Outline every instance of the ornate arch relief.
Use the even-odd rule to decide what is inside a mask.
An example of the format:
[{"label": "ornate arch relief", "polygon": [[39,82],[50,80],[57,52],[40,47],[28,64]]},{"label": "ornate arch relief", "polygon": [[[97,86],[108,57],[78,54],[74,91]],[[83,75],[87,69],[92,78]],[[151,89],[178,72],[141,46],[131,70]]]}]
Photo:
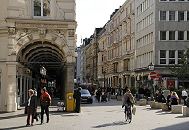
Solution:
[{"label": "ornate arch relief", "polygon": [[[15,39],[15,43],[14,48],[16,48],[15,54],[19,55],[20,54],[19,52],[20,50],[28,45],[33,43],[37,41],[47,41],[51,43],[52,44],[56,44],[62,52],[64,52],[66,60],[71,59],[70,57],[73,57],[72,53],[67,44],[67,41],[64,35],[65,35],[65,31],[60,34],[59,31],[55,30],[57,31],[52,30],[54,31],[43,29],[37,29],[29,31],[25,30],[19,30],[16,35]],[[70,58],[67,58],[68,57]]]}]

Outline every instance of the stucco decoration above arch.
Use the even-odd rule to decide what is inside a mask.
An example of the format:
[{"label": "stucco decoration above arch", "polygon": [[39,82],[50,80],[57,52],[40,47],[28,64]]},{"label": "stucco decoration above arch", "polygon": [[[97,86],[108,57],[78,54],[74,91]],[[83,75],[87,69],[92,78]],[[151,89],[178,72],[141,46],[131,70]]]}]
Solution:
[{"label": "stucco decoration above arch", "polygon": [[11,53],[14,53],[16,55],[20,55],[19,52],[28,45],[33,43],[39,41],[45,42],[46,41],[57,46],[61,51],[64,55],[64,57],[67,62],[70,61],[70,56],[75,57],[74,56],[74,55],[72,56],[72,54],[67,44],[67,40],[65,35],[62,32],[54,30],[50,31],[52,30],[41,29],[35,30],[30,30],[24,29],[26,30],[19,30],[16,32],[13,44],[13,49],[10,53],[9,55],[11,55]]}]

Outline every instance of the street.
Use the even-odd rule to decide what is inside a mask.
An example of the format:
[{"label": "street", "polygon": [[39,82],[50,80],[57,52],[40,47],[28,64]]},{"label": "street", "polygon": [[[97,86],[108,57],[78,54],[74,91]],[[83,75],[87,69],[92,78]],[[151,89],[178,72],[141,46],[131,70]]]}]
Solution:
[{"label": "street", "polygon": [[163,112],[160,110],[151,110],[149,106],[137,106],[136,115],[133,116],[133,121],[129,124],[125,123],[123,110],[121,107],[121,102],[113,100],[106,103],[100,103],[86,104],[82,104],[81,113],[66,113],[56,112],[57,107],[51,107],[50,122],[40,125],[40,121],[36,123],[36,121],[32,127],[25,127],[26,121],[26,117],[23,113],[23,109],[15,113],[0,114],[0,130],[7,130],[11,129],[15,130],[19,129],[20,130],[32,129],[37,130],[189,130],[189,117],[184,117],[180,114],[172,114],[169,112]]}]

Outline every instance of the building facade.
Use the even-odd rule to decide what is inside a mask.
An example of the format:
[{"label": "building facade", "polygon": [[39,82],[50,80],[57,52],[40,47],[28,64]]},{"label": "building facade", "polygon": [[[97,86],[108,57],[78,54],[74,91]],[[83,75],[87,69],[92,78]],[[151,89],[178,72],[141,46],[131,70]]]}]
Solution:
[{"label": "building facade", "polygon": [[[62,94],[64,100],[66,93],[73,92],[74,76],[74,72],[76,41],[75,31],[76,27],[75,14],[75,0],[29,0],[25,1],[15,0],[2,0],[0,7],[0,78],[0,111],[4,111],[9,112],[17,110],[18,106],[23,104],[26,102],[28,94],[28,89],[33,88],[39,88],[39,79],[41,78],[40,71],[40,67],[45,66],[48,75],[44,78],[52,79],[56,80],[57,88]],[[53,77],[57,75],[58,79]]]},{"label": "building facade", "polygon": [[99,41],[98,39],[99,48],[100,52],[99,53],[98,65],[99,79],[101,82],[101,86],[105,86],[104,87],[108,86],[114,88],[122,88],[122,89],[126,87],[133,86],[134,88],[134,81],[130,79],[132,79],[133,75],[132,71],[134,70],[134,66],[135,46],[135,40],[134,42],[135,34],[135,28],[134,21],[135,23],[134,10],[134,1],[130,0],[127,0],[120,8],[115,10],[110,17],[110,19],[105,25],[101,32],[101,35],[99,35]]},{"label": "building facade", "polygon": [[[189,13],[187,7],[189,7],[189,0],[127,0],[120,8],[115,10],[110,17],[110,19],[104,26],[99,33],[97,38],[98,52],[98,81],[101,87],[105,87],[109,86],[113,88],[118,88],[133,87],[146,86],[150,87],[155,86],[163,87],[167,88],[172,87],[178,88],[178,81],[176,77],[173,77],[169,68],[170,65],[176,65],[181,63],[181,58],[185,51],[188,47],[189,33],[188,27]],[[149,78],[149,73],[153,71],[156,72],[157,78],[153,79],[153,80]],[[149,65],[153,65],[153,70],[149,70]],[[92,52],[91,50],[88,52]]]},{"label": "building facade", "polygon": [[178,82],[177,78],[173,77],[169,68],[169,66],[177,64],[177,65],[181,63],[181,58],[185,51],[188,47],[188,24],[189,26],[188,18],[189,14],[187,8],[189,6],[189,2],[186,0],[143,0],[135,2],[136,6],[135,10],[136,14],[136,48],[136,65],[137,70],[136,72],[138,76],[138,81],[145,81],[142,79],[147,79],[147,75],[151,72],[147,69],[149,64],[152,63],[154,64],[154,70],[160,74],[161,78],[156,80],[161,83],[158,85],[167,88],[167,87],[171,87],[178,88]]}]

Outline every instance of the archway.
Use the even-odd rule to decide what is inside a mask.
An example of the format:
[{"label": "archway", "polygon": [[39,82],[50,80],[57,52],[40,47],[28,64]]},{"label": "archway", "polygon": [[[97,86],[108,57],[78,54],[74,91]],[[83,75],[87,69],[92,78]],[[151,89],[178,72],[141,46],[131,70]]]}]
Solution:
[{"label": "archway", "polygon": [[[17,57],[17,62],[19,63],[17,66],[17,80],[19,104],[23,105],[27,99],[27,90],[31,88],[36,89],[38,93],[38,98],[40,95],[40,89],[44,87],[46,87],[48,91],[53,98],[64,99],[65,91],[65,76],[66,58],[64,52],[55,44],[50,43],[52,42],[46,41],[35,41],[35,42],[27,44],[21,47],[18,52]],[[40,72],[41,67],[43,67],[47,70],[46,75],[42,75]]]}]

